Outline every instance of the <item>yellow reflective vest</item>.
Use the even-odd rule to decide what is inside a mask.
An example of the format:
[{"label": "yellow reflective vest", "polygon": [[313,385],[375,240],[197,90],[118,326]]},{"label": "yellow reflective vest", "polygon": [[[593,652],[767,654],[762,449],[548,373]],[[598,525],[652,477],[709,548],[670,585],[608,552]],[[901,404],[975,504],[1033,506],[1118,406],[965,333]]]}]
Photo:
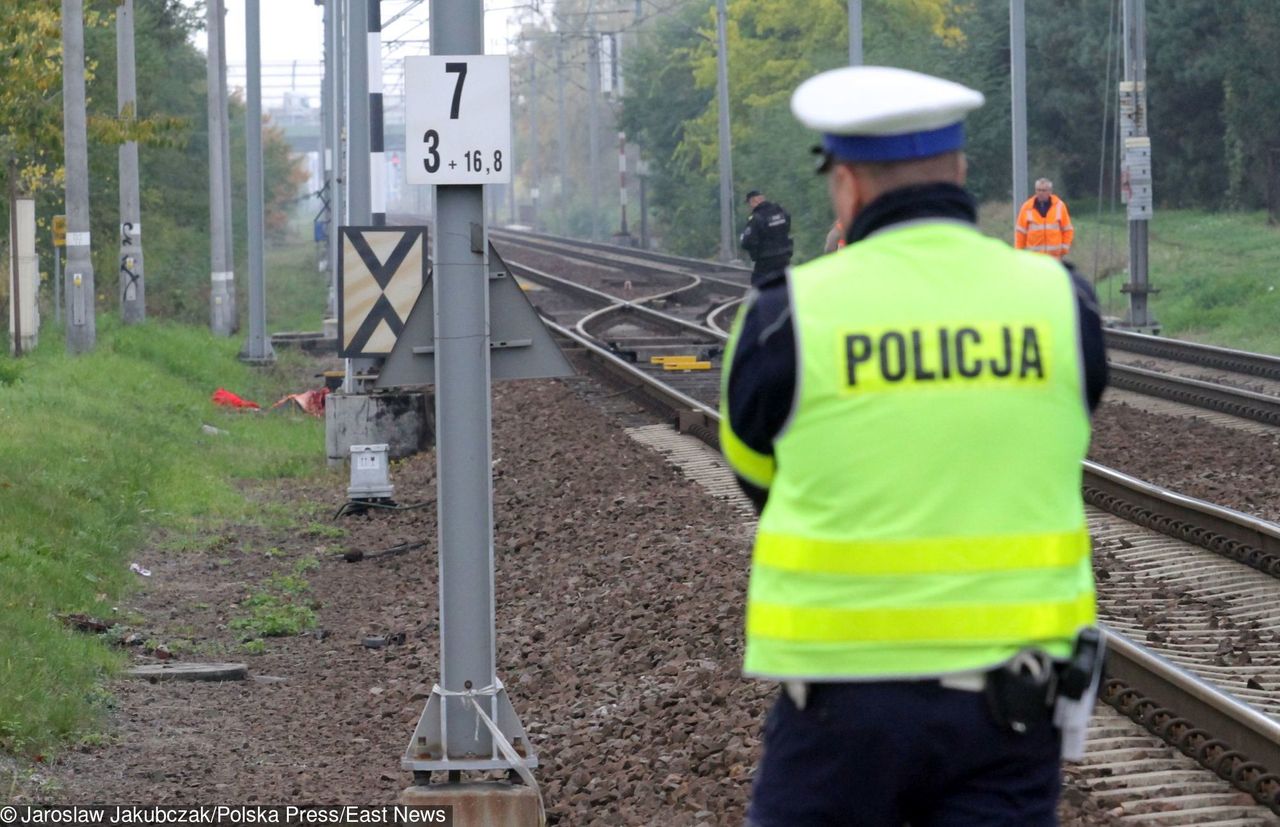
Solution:
[{"label": "yellow reflective vest", "polygon": [[769,489],[754,548],[747,611],[746,674],[776,679],[843,680],[933,676],[996,666],[1029,645],[1065,656],[1078,629],[1095,621],[1094,591],[1081,489],[1081,466],[1091,431],[1084,396],[1075,291],[1058,261],[1013,250],[961,222],[927,221],[889,228],[793,270],[787,278],[797,343],[797,394],[788,424],[775,439],[773,457],[756,454],[733,435],[725,409],[721,429],[722,446],[738,474]]}]

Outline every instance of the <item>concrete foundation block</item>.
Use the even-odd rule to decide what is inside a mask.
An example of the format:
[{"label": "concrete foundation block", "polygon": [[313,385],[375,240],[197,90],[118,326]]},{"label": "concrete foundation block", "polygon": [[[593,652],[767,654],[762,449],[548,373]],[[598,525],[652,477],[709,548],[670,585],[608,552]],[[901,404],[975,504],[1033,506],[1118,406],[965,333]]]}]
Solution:
[{"label": "concrete foundation block", "polygon": [[373,394],[329,394],[325,404],[327,462],[332,467],[339,467],[349,459],[351,445],[387,443],[389,459],[403,459],[434,445],[434,401],[432,395],[421,392],[381,392]]},{"label": "concrete foundation block", "polygon": [[539,797],[536,791],[528,787],[501,782],[472,782],[408,787],[401,794],[397,803],[404,806],[422,807],[433,806],[448,806],[452,808],[452,827],[539,827],[540,819]]}]

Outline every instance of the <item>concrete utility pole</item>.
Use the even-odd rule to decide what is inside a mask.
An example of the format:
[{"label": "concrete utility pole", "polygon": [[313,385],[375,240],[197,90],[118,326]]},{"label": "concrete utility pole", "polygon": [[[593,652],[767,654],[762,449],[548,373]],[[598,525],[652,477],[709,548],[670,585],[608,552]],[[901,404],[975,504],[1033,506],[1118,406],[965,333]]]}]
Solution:
[{"label": "concrete utility pole", "polygon": [[567,81],[564,63],[563,36],[557,23],[556,49],[557,125],[558,173],[560,188],[558,199],[562,233],[568,234],[570,187],[568,168],[568,142],[565,103],[565,89]]},{"label": "concrete utility pole", "polygon": [[22,282],[19,255],[18,196],[17,184],[18,172],[17,160],[10,158],[8,164],[8,205],[10,216],[9,241],[10,265],[10,293],[11,349],[13,357],[21,357],[23,353],[23,322]]},{"label": "concrete utility pole", "polygon": [[849,54],[849,65],[854,66],[863,65],[862,0],[848,0]]},{"label": "concrete utility pole", "polygon": [[386,226],[386,198],[387,190],[384,137],[383,96],[381,50],[381,36],[382,26],[380,6],[381,0],[367,0],[368,35],[367,40],[368,83],[369,95],[369,150],[371,222],[373,226]]},{"label": "concrete utility pole", "polygon": [[1150,141],[1147,130],[1145,0],[1123,0],[1123,21],[1125,49],[1124,80],[1120,85],[1120,124],[1124,153],[1122,157],[1122,187],[1128,220],[1129,262],[1129,283],[1122,289],[1130,294],[1130,326],[1144,332],[1158,332],[1159,324],[1149,310],[1148,295],[1158,291],[1149,286],[1148,267],[1149,222],[1153,212],[1153,201]]},{"label": "concrete utility pole", "polygon": [[591,197],[591,237],[593,241],[600,241],[599,120],[600,77],[599,35],[592,20],[589,26],[588,43],[588,61],[587,65],[589,106],[588,110],[589,170]]},{"label": "concrete utility pole", "polygon": [[275,361],[275,354],[266,333],[266,299],[264,265],[264,238],[265,220],[262,139],[260,0],[246,0],[246,54],[247,76],[246,136],[248,216],[248,262],[250,282],[249,301],[250,333],[240,355],[243,360],[252,364],[269,364]]},{"label": "concrete utility pole", "polygon": [[538,118],[539,90],[537,75],[537,62],[536,57],[531,56],[530,138],[530,153],[532,185],[530,189],[531,203],[530,225],[536,231],[539,225],[540,178],[541,177],[540,162],[539,120]]},{"label": "concrete utility pole", "polygon": [[[227,15],[225,0],[218,0],[224,35],[219,40],[218,66],[220,79],[219,83],[222,111],[220,140],[221,144],[223,185],[222,190],[225,233],[224,237],[225,257],[229,270],[234,274],[236,259],[234,239],[235,227],[233,204],[234,194],[232,177],[231,146],[230,134],[231,130],[228,106],[229,82],[227,55],[226,19]],[[230,310],[231,334],[239,333],[240,319],[238,313],[238,298],[233,277],[230,284]]]},{"label": "concrete utility pole", "polygon": [[62,0],[63,89],[65,164],[65,198],[67,213],[67,293],[68,323],[66,327],[67,350],[74,354],[88,352],[96,346],[95,278],[91,259],[89,184],[87,149],[83,0]]},{"label": "concrete utility pole", "polygon": [[207,0],[207,26],[208,30],[207,61],[208,133],[210,192],[210,237],[211,269],[210,322],[212,332],[219,336],[230,336],[234,332],[236,308],[235,301],[234,266],[231,256],[228,232],[230,227],[226,203],[229,199],[228,177],[226,173],[229,162],[222,136],[227,123],[226,88],[222,72],[222,43],[224,39],[224,15],[223,0]]},{"label": "concrete utility pole", "polygon": [[1014,221],[1016,225],[1018,209],[1029,195],[1028,177],[1026,82],[1025,0],[1010,0],[1011,87],[1013,179],[1012,194]]},{"label": "concrete utility pole", "polygon": [[721,219],[720,260],[728,262],[736,257],[736,245],[734,237],[734,194],[729,109],[726,0],[717,0],[717,59],[719,134],[720,211]]},{"label": "concrete utility pole", "polygon": [[[119,147],[120,248],[120,295],[122,320],[126,325],[145,322],[145,300],[143,256],[141,234],[138,145],[136,141],[128,141]],[[116,9],[118,73],[118,98],[119,114],[122,119],[137,119],[134,34],[134,0],[124,0]]]},{"label": "concrete utility pole", "polygon": [[331,106],[329,115],[332,138],[331,149],[331,212],[332,218],[329,235],[330,301],[330,317],[336,317],[338,303],[337,296],[340,233],[339,227],[345,223],[346,190],[345,159],[345,93],[344,5],[343,0],[327,0],[329,12],[327,35],[331,60],[328,77]]},{"label": "concrete utility pole", "polygon": [[626,171],[627,167],[626,156],[626,135],[621,130],[618,134],[619,146],[619,168],[620,200],[620,236],[629,236],[627,221],[627,202]]}]

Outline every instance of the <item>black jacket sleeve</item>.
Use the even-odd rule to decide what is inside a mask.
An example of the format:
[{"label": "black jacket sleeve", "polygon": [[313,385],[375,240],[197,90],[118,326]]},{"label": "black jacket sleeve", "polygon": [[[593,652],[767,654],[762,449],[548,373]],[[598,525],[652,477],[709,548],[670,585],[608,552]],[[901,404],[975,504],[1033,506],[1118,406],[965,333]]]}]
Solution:
[{"label": "black jacket sleeve", "polygon": [[1105,344],[1100,307],[1094,290],[1088,281],[1081,276],[1068,263],[1068,269],[1075,289],[1080,329],[1081,353],[1084,369],[1085,396],[1091,413],[1096,411],[1108,381],[1108,370]]}]

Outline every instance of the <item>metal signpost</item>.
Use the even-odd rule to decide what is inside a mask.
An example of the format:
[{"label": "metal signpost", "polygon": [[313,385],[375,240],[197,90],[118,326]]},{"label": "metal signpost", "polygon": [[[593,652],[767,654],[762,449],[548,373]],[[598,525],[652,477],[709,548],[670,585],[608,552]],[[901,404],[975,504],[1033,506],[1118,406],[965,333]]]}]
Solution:
[{"label": "metal signpost", "polygon": [[[490,348],[500,346],[490,331],[488,249],[484,220],[484,184],[509,184],[512,178],[509,57],[483,55],[483,5],[481,0],[432,0],[430,14],[431,57],[412,57],[405,60],[408,183],[435,186],[435,256],[431,294],[433,344],[412,349],[431,353],[436,394],[437,496],[441,649],[440,676],[402,759],[403,768],[414,771],[415,784],[400,799],[411,804],[472,802],[492,819],[465,823],[538,825],[541,809],[531,769],[538,764],[496,670],[490,377]],[[456,784],[462,771],[498,770],[516,772],[526,784]],[[449,771],[450,785],[428,786],[432,770]],[[425,305],[421,297],[408,322],[411,327]]]}]

